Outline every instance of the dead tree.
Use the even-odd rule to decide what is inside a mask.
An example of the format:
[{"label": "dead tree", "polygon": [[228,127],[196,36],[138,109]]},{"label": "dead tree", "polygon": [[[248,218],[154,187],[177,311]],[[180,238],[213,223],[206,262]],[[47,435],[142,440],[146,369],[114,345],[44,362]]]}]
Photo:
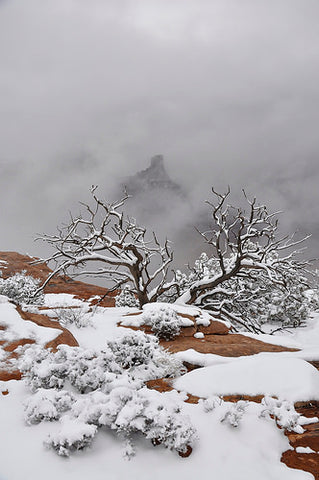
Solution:
[{"label": "dead tree", "polygon": [[[85,214],[81,214],[75,218],[71,215],[69,224],[59,229],[57,235],[45,235],[38,237],[54,248],[54,253],[46,259],[41,259],[41,262],[50,263],[54,262],[55,266],[52,272],[43,284],[42,289],[56,274],[62,274],[92,276],[105,279],[112,284],[112,291],[126,284],[130,285],[132,293],[136,296],[141,306],[146,303],[156,301],[159,296],[172,287],[175,282],[167,282],[168,270],[173,258],[173,253],[167,240],[162,245],[154,233],[149,235],[146,229],[138,225],[134,219],[125,217],[122,208],[129,196],[125,193],[124,197],[118,202],[108,203],[99,199],[96,194],[96,187],[92,186],[91,191],[93,199],[93,206],[81,203],[84,208]],[[97,269],[91,269],[90,265],[97,265]]]},{"label": "dead tree", "polygon": [[[209,247],[214,264],[214,268],[208,269],[200,274],[195,281],[191,281],[177,301],[189,304],[193,304],[210,309],[219,317],[240,324],[244,323],[242,316],[232,312],[231,305],[235,302],[243,308],[245,304],[263,294],[263,289],[270,285],[276,286],[289,295],[292,275],[297,274],[299,279],[305,280],[304,274],[310,262],[297,260],[297,255],[302,250],[296,250],[308,237],[296,241],[293,236],[278,237],[278,212],[269,213],[266,206],[257,204],[256,198],[250,200],[243,191],[244,197],[248,206],[247,210],[233,207],[227,203],[230,192],[230,187],[225,194],[221,194],[212,189],[216,202],[207,202],[212,210],[212,230],[199,233]],[[250,330],[260,331],[257,325]],[[251,285],[251,291],[247,291],[247,285]]]}]

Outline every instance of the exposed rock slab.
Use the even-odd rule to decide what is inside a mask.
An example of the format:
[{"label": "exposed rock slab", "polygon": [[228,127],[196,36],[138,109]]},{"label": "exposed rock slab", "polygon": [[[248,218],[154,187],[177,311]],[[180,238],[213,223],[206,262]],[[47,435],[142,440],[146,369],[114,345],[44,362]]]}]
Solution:
[{"label": "exposed rock slab", "polygon": [[235,357],[249,355],[253,355],[262,352],[273,352],[296,351],[296,349],[270,344],[239,334],[230,334],[226,335],[205,335],[205,339],[199,339],[192,337],[178,337],[177,339],[169,341],[161,341],[161,344],[166,348],[173,353],[189,349],[193,349],[200,353],[209,353],[229,357]]},{"label": "exposed rock slab", "polygon": [[18,370],[0,370],[0,380],[3,381],[16,380],[20,380],[22,376],[21,372]]},{"label": "exposed rock slab", "polygon": [[294,450],[289,450],[284,452],[280,460],[288,466],[288,467],[306,471],[311,473],[314,476],[315,480],[319,480],[319,454],[315,453],[298,453]]},{"label": "exposed rock slab", "polygon": [[[187,337],[193,337],[197,333],[201,333],[204,335],[226,335],[229,333],[230,329],[226,324],[222,322],[211,317],[210,320],[210,324],[206,326],[200,325],[197,324],[197,317],[193,315],[180,312],[176,310],[177,315],[182,318],[192,321],[192,325],[186,326],[182,326],[179,333],[177,337],[174,337],[173,342],[178,342],[180,338]],[[151,326],[143,324],[138,326],[130,325],[123,325],[123,322],[119,322],[119,326],[130,328],[134,330],[141,330],[148,334],[153,334]],[[128,314],[124,317],[135,317],[142,316],[144,312],[141,311]]]},{"label": "exposed rock slab", "polygon": [[56,351],[57,346],[61,344],[65,344],[71,346],[78,346],[78,343],[74,336],[71,333],[71,332],[62,326],[56,321],[51,320],[50,318],[43,314],[39,314],[35,313],[27,312],[23,310],[19,307],[16,308],[22,318],[33,322],[40,326],[53,328],[61,330],[61,334],[51,341],[46,344],[46,348],[52,348],[53,351]]},{"label": "exposed rock slab", "polygon": [[[93,297],[104,297],[99,304],[100,306],[109,307],[115,306],[115,297],[118,292],[116,291],[110,292],[105,288],[95,285],[73,280],[70,277],[57,275],[46,286],[44,290],[45,293],[67,293],[72,294],[83,300],[87,300]],[[8,263],[1,266],[2,275],[5,279],[19,272],[24,271],[29,275],[44,282],[53,271],[45,264],[34,264],[32,263],[38,259],[20,254],[16,252],[0,252],[0,259]],[[93,304],[97,303],[99,300],[97,299],[91,302]]]},{"label": "exposed rock slab", "polygon": [[[281,461],[291,468],[301,469],[309,472],[313,474],[316,480],[319,480],[319,453],[300,453],[296,451],[296,447],[309,447],[316,452],[319,452],[319,421],[308,425],[304,425],[305,432],[301,434],[297,434],[293,432],[285,432],[289,440],[290,445],[294,448],[294,450],[290,450],[283,453]],[[310,402],[296,402],[295,407],[296,411],[306,417],[312,418],[313,417],[319,417],[319,401],[312,401]],[[313,364],[315,362],[309,362]]]}]

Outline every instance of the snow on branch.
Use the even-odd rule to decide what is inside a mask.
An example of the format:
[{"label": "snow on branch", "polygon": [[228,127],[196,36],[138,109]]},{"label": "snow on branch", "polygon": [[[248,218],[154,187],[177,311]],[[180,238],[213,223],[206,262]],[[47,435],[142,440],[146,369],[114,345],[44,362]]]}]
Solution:
[{"label": "snow on branch", "polygon": [[266,206],[258,204],[256,198],[249,199],[244,190],[243,194],[247,208],[237,208],[227,202],[231,192],[229,186],[227,192],[222,194],[212,189],[215,201],[206,202],[211,208],[212,225],[209,231],[199,233],[209,247],[211,256],[203,254],[188,277],[177,271],[181,294],[176,301],[206,307],[217,317],[231,322],[257,333],[261,331],[261,323],[266,319],[279,318],[290,326],[296,323],[300,325],[305,315],[305,290],[309,287],[307,277],[309,261],[299,260],[298,256],[304,250],[297,248],[310,237],[295,240],[295,235],[279,237],[278,232],[278,212],[269,212]]},{"label": "snow on branch", "polygon": [[[159,295],[171,287],[172,283],[166,285],[166,281],[169,271],[169,267],[173,259],[173,253],[167,239],[162,245],[154,233],[150,234],[145,228],[138,225],[135,219],[124,216],[123,208],[129,197],[126,192],[121,200],[111,203],[101,200],[96,193],[97,186],[92,186],[91,193],[93,200],[93,205],[81,203],[85,211],[74,218],[71,213],[69,223],[61,228],[58,228],[58,233],[54,235],[44,235],[39,238],[46,242],[55,250],[53,254],[40,262],[54,262],[55,266],[53,271],[43,284],[42,289],[55,274],[68,273],[72,276],[77,275],[94,276],[107,279],[112,285],[114,290],[125,284],[129,284],[132,292],[137,298],[141,306],[150,301],[156,301]],[[91,264],[98,265],[98,268],[90,269]]]}]

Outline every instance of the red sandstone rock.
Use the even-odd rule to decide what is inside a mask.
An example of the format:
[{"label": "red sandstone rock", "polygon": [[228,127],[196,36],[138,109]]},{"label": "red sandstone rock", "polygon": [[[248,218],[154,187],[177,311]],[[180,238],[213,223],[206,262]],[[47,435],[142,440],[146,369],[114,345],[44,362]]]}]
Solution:
[{"label": "red sandstone rock", "polygon": [[[53,277],[44,290],[45,293],[70,293],[81,299],[86,300],[95,296],[106,297],[98,304],[101,306],[110,307],[115,305],[115,297],[118,293],[118,291],[109,292],[106,288],[73,280],[66,276],[57,276]],[[8,263],[1,267],[3,278],[7,278],[18,272],[25,270],[27,274],[43,282],[44,282],[53,271],[45,264],[40,264],[34,265],[31,263],[38,259],[14,252],[0,252],[0,260],[4,260]],[[91,302],[94,304],[100,300],[95,300]]]},{"label": "red sandstone rock", "polygon": [[[223,323],[217,320],[212,319],[209,326],[196,325],[196,318],[192,315],[184,313],[177,313],[181,318],[186,318],[192,321],[193,325],[185,327],[181,327],[179,337],[193,337],[195,333],[199,332],[210,335],[212,334],[217,335],[225,335],[229,333],[229,328]],[[152,333],[150,326],[146,325],[142,325],[139,327],[127,327],[136,330],[140,329],[147,333]],[[144,313],[141,311],[127,314],[126,316],[136,316],[141,315]]]},{"label": "red sandstone rock", "polygon": [[18,370],[11,370],[13,371],[7,370],[0,370],[0,380],[3,381],[16,380],[20,380],[22,375],[20,371]]},{"label": "red sandstone rock", "polygon": [[319,458],[318,460],[319,455],[316,453],[298,453],[294,450],[289,450],[284,452],[280,460],[288,466],[288,467],[303,470],[312,473],[314,476],[315,480],[319,480]]},{"label": "red sandstone rock", "polygon": [[223,323],[217,320],[211,320],[210,325],[208,326],[204,326],[200,325],[197,327],[197,331],[200,332],[204,333],[206,335],[213,335],[211,334],[218,335],[225,335],[229,333],[229,328]]},{"label": "red sandstone rock", "polygon": [[[192,315],[183,313],[178,313],[178,315],[184,318],[188,318],[190,320],[194,323],[194,330],[193,334],[197,332],[200,332],[206,334],[225,335],[229,333],[230,329],[222,322],[218,320],[211,318],[210,325],[206,326],[196,324],[196,317]],[[181,336],[190,336],[185,334]],[[186,328],[182,328],[182,330],[186,330]],[[189,328],[191,327],[186,327]]]},{"label": "red sandstone rock", "polygon": [[161,341],[162,346],[174,353],[180,351],[184,351],[188,349],[193,349],[201,353],[211,353],[228,357],[236,357],[246,355],[251,355],[263,352],[297,351],[294,349],[270,344],[238,334],[229,334],[227,335],[206,335],[204,339],[197,339],[193,337],[177,337],[176,339],[169,341]]},{"label": "red sandstone rock", "polygon": [[156,390],[160,392],[165,392],[173,390],[173,388],[171,385],[171,381],[168,379],[162,378],[160,379],[150,380],[146,382],[147,387],[151,389]]},{"label": "red sandstone rock", "polygon": [[66,329],[64,329],[62,333],[57,337],[53,340],[49,342],[45,345],[45,348],[49,348],[56,352],[57,350],[58,345],[68,345],[74,347],[79,346],[78,342],[77,341],[71,333]]},{"label": "red sandstone rock", "polygon": [[[165,378],[160,378],[162,379],[151,380],[146,382],[147,387],[151,389],[153,389],[161,393],[170,391],[174,390],[171,384],[172,380]],[[186,401],[185,399],[185,403],[197,404],[200,398],[196,396],[189,394],[188,393]]]},{"label": "red sandstone rock", "polygon": [[261,403],[261,401],[264,397],[264,395],[257,395],[253,396],[242,394],[243,395],[237,394],[239,395],[225,395],[221,397],[224,401],[229,402],[235,403],[242,400],[251,402],[260,403]]},{"label": "red sandstone rock", "polygon": [[[287,437],[288,436],[291,446],[295,448],[300,446],[303,447],[309,447],[316,452],[319,452],[319,423],[315,423],[309,425],[303,426],[305,432],[301,434],[297,434],[292,432],[286,432]],[[318,460],[319,462],[319,457]]]},{"label": "red sandstone rock", "polygon": [[[307,425],[304,425],[303,427],[305,431],[301,434],[297,434],[293,432],[286,432],[286,434],[292,447],[295,448],[299,446],[304,447],[309,447],[315,451],[319,453],[319,422],[318,422]],[[296,402],[295,407],[296,411],[302,415],[309,418],[317,417],[319,418],[319,401],[311,401],[309,402]],[[318,456],[318,464],[319,462],[319,454]]]},{"label": "red sandstone rock", "polygon": [[[319,419],[319,401],[313,400],[305,402],[296,402],[295,404],[295,408],[297,412],[306,417],[311,418],[317,416]],[[313,364],[313,361],[308,363]]]},{"label": "red sandstone rock", "polygon": [[8,352],[13,352],[20,346],[22,346],[28,344],[34,344],[35,342],[35,340],[31,339],[20,339],[15,341],[7,344],[2,349]]},{"label": "red sandstone rock", "polygon": [[45,315],[28,312],[22,310],[21,307],[17,307],[17,311],[24,320],[28,320],[33,322],[40,326],[49,327],[61,330],[61,334],[57,336],[54,340],[51,341],[46,344],[46,348],[51,348],[55,351],[57,346],[61,344],[65,344],[71,346],[78,346],[78,342],[71,333],[70,331],[63,327],[56,321],[54,321]]},{"label": "red sandstone rock", "polygon": [[193,337],[197,330],[195,326],[191,326],[187,327],[182,327],[179,334],[177,338],[182,337]]}]

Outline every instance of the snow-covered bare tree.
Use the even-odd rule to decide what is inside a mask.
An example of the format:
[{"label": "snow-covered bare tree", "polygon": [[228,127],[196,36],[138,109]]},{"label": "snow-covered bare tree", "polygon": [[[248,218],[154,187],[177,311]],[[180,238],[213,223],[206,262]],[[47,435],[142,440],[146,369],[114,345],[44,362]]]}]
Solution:
[{"label": "snow-covered bare tree", "polygon": [[212,189],[216,203],[207,202],[212,210],[213,227],[208,232],[199,232],[211,251],[211,255],[203,254],[188,275],[176,271],[176,278],[182,294],[176,301],[200,306],[211,310],[214,315],[220,318],[230,320],[233,324],[255,332],[261,331],[261,325],[268,320],[276,320],[288,326],[301,324],[304,319],[306,298],[305,291],[309,286],[305,274],[310,262],[298,260],[299,246],[307,237],[296,241],[293,236],[278,236],[278,213],[269,213],[266,207],[257,203],[256,198],[251,200],[243,193],[249,209],[235,208],[227,203],[230,192],[229,188],[225,194],[221,194]]},{"label": "snow-covered bare tree", "polygon": [[[58,230],[58,235],[44,235],[39,237],[54,248],[54,253],[46,259],[41,259],[40,262],[54,262],[55,266],[52,273],[48,277],[42,287],[46,285],[54,275],[61,274],[92,276],[106,279],[112,286],[112,290],[117,289],[126,284],[130,286],[130,290],[137,298],[141,306],[149,302],[154,302],[164,292],[172,286],[174,282],[167,282],[168,270],[173,258],[173,254],[167,239],[162,245],[154,233],[150,234],[144,227],[139,226],[134,218],[124,217],[123,206],[129,197],[126,193],[120,201],[109,203],[98,198],[95,185],[90,190],[93,198],[93,206],[86,204],[81,204],[84,208],[84,212],[75,217],[71,215],[70,222]],[[97,269],[91,269],[90,265],[97,265]]]}]

